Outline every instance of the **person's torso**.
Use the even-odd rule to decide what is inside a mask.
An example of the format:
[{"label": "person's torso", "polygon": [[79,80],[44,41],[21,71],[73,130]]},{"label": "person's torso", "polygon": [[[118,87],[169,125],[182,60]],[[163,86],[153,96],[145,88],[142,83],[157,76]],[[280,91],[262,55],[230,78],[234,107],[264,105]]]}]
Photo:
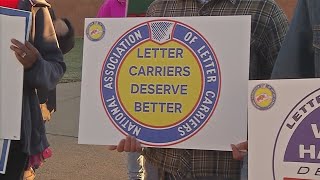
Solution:
[{"label": "person's torso", "polygon": [[[257,59],[263,55],[261,55],[262,40],[266,37],[266,32],[270,31],[271,27],[270,26],[273,16],[285,16],[283,12],[280,15],[279,11],[279,7],[274,1],[270,0],[212,0],[205,4],[201,4],[198,0],[157,0],[148,8],[151,12],[153,17],[172,17],[195,16],[223,16],[246,15],[251,15],[251,40],[250,63],[250,79],[266,79],[270,78],[272,68],[266,69],[267,65],[261,64],[261,60]],[[285,27],[287,26],[284,22],[283,29],[278,29],[279,32],[283,32],[287,30]],[[269,63],[275,63],[273,62],[266,62]],[[272,67],[269,64],[268,67]],[[283,38],[281,37],[275,37],[278,38]]]},{"label": "person's torso", "polygon": [[313,46],[315,54],[314,55],[314,60],[316,67],[315,66],[316,77],[320,77],[320,8],[320,0],[309,0],[307,1],[306,1],[308,6],[308,10],[310,21],[312,27],[313,35]]},{"label": "person's torso", "polygon": [[157,148],[144,148],[143,154],[147,161],[151,162],[151,164],[155,164],[159,169],[170,173],[184,180],[187,177],[192,178],[190,177],[197,178],[204,177],[221,176],[230,179],[228,178],[240,179],[240,161],[234,160],[231,152],[220,151],[198,150],[175,149]]},{"label": "person's torso", "polygon": [[[251,32],[251,46],[250,69],[250,78],[253,79],[263,78],[263,75],[260,75],[261,71],[266,71],[270,74],[272,69],[263,69],[259,61],[260,56],[259,52],[264,32],[269,30],[269,23],[274,12],[279,10],[279,8],[274,1],[266,0],[213,0],[205,4],[202,4],[195,0],[157,0],[150,5],[147,16],[156,17],[171,17],[194,16],[221,16],[244,15],[251,15],[252,19]],[[148,160],[165,170],[182,176],[184,174],[188,172],[197,177],[204,176],[221,175],[227,177],[238,177],[240,172],[239,167],[240,165],[238,161],[233,160],[231,152],[208,151],[200,150],[165,149],[147,148],[145,152],[145,155]]]}]

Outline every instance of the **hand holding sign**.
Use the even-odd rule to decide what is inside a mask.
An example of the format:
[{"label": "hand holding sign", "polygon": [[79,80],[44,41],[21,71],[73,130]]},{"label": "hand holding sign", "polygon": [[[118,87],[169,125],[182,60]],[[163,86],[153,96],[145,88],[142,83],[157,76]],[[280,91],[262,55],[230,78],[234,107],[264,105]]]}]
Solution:
[{"label": "hand holding sign", "polygon": [[17,58],[24,67],[24,69],[28,69],[32,67],[34,63],[38,60],[41,55],[40,54],[38,51],[31,43],[27,42],[24,44],[19,41],[15,39],[13,39],[10,41],[14,44],[10,46],[10,49],[14,51]]},{"label": "hand holding sign", "polygon": [[246,142],[242,142],[236,145],[232,144],[231,145],[233,153],[233,158],[237,160],[242,160],[247,153],[248,147],[248,141],[244,141]]},{"label": "hand holding sign", "polygon": [[142,150],[141,144],[140,143],[136,138],[131,136],[127,136],[126,139],[122,139],[117,146],[112,145],[107,148],[110,150],[117,150],[119,152],[124,152],[122,151],[129,152],[141,152]]}]

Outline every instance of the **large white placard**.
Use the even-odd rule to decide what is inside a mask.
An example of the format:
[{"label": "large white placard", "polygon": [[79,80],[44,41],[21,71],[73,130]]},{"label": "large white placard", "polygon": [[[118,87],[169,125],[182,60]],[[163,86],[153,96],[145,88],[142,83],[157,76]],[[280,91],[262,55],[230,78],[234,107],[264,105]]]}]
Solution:
[{"label": "large white placard", "polygon": [[24,42],[25,38],[26,30],[26,17],[21,17],[9,16],[0,14],[0,38],[1,36],[0,47],[0,89],[0,139],[13,139],[17,140],[20,139],[21,114],[22,108],[23,75],[23,67],[20,62],[16,59],[14,52],[10,48],[11,43],[11,39],[15,38],[21,42]]},{"label": "large white placard", "polygon": [[249,82],[249,102],[248,109],[249,131],[249,180],[316,180],[320,178],[320,107],[320,79],[302,79],[298,80],[281,80],[259,81],[253,81]]},{"label": "large white placard", "polygon": [[79,143],[105,145],[117,144],[126,135],[136,136],[145,146],[202,149],[230,150],[230,144],[245,140],[247,133],[247,87],[249,74],[250,16],[234,16],[232,17],[194,17],[170,18],[85,19],[84,51],[80,119]]}]

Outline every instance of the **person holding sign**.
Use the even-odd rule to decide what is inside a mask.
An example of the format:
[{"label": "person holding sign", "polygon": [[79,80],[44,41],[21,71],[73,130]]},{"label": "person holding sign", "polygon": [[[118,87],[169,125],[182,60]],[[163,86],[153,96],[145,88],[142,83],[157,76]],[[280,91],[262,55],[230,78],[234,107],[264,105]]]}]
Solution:
[{"label": "person holding sign", "polygon": [[30,156],[42,154],[49,146],[46,136],[44,122],[41,113],[38,97],[36,91],[49,91],[55,88],[56,85],[63,75],[66,69],[66,65],[63,61],[63,56],[57,42],[54,28],[48,9],[50,6],[46,1],[42,0],[26,1],[33,9],[33,20],[34,26],[31,32],[30,42],[26,41],[25,43],[12,39],[11,49],[16,56],[18,61],[22,64],[25,70],[24,75],[24,80],[21,127],[21,140],[17,141],[12,141],[11,143],[7,166],[6,174],[0,176],[0,180],[17,180],[23,178],[25,168],[28,166],[28,160]]},{"label": "person holding sign", "polygon": [[[57,18],[52,7],[48,8],[51,18],[53,22],[54,29],[56,33],[58,44],[59,42],[59,47],[63,54],[68,53],[73,48],[75,43],[74,38],[74,31],[73,27],[71,23],[68,19],[64,18]],[[56,88],[47,92],[43,90],[38,90],[37,93],[39,99],[43,120],[46,122],[51,120],[51,115],[57,110],[56,103]],[[28,169],[24,172],[24,178],[30,180],[35,177],[34,169],[37,169],[42,163],[45,159],[50,157],[52,153],[48,147],[42,154],[33,155],[29,157]],[[27,1],[23,0],[19,0],[18,8],[23,10],[30,11],[31,9],[31,4]]]},{"label": "person holding sign", "polygon": [[[288,27],[288,22],[284,13],[276,3],[272,0],[179,0],[155,0],[148,9],[147,16],[153,17],[198,16],[219,16],[242,15],[251,15],[252,19],[250,66],[249,78],[253,80],[256,79],[270,79],[272,69]],[[144,157],[150,162],[159,168],[162,178],[168,180],[174,179],[177,180],[189,180],[193,179],[202,180],[240,180],[240,161],[233,159],[232,151],[197,150],[177,149],[155,148],[143,148]],[[124,151],[128,152],[140,150],[140,143],[133,137],[128,137],[125,139],[121,140],[118,146],[110,146],[109,150],[116,150],[120,152]]]},{"label": "person holding sign", "polygon": [[233,156],[234,159],[237,160],[241,160],[243,161],[242,165],[241,174],[241,180],[247,180],[248,178],[248,141],[246,141],[244,142],[239,143],[236,145],[231,145]]}]

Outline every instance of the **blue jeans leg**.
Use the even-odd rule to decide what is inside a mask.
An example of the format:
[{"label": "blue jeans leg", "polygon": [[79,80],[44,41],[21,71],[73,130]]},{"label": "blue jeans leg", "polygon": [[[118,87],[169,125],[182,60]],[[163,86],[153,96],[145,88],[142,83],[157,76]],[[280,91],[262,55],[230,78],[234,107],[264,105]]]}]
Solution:
[{"label": "blue jeans leg", "polygon": [[241,169],[241,180],[248,180],[248,154],[244,157]]},{"label": "blue jeans leg", "polygon": [[141,155],[139,160],[143,167],[144,172],[143,175],[143,180],[159,180],[158,168],[149,162]]},{"label": "blue jeans leg", "polygon": [[143,174],[143,169],[140,163],[139,162],[140,153],[133,152],[129,152],[128,155],[127,159],[128,179],[131,180],[142,180]]}]

